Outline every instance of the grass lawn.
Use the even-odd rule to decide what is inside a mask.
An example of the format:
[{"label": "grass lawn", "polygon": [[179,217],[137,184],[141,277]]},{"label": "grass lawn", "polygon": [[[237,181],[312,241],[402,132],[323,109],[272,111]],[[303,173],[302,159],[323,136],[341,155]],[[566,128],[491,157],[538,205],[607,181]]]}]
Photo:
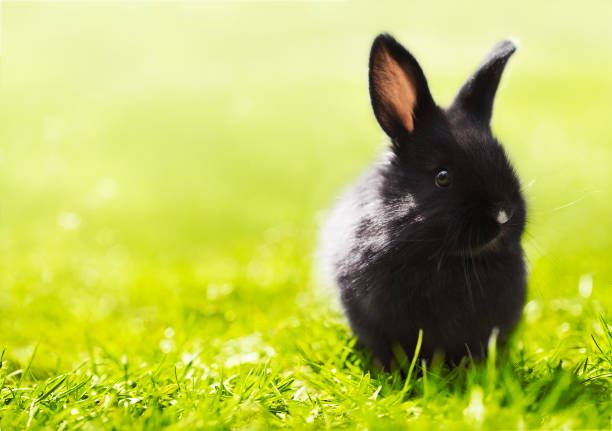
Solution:
[{"label": "grass lawn", "polygon": [[[612,236],[612,2],[513,2],[502,5],[483,1],[412,5],[407,2],[242,2],[160,3],[80,2],[0,3],[0,429],[242,429],[342,427],[352,429],[610,429],[612,425],[612,330]],[[335,196],[380,150],[383,136],[368,106],[366,71],[370,42],[379,31],[390,31],[413,51],[426,71],[435,98],[443,106],[492,45],[510,35],[522,43],[505,74],[492,123],[520,173],[529,204],[529,224],[523,241],[530,265],[529,293],[522,322],[507,347],[492,348],[488,359],[449,370],[441,363],[424,364],[399,355],[402,369],[386,375],[371,365],[368,355],[353,348],[355,342],[332,295],[316,279],[313,262],[318,223]]]}]

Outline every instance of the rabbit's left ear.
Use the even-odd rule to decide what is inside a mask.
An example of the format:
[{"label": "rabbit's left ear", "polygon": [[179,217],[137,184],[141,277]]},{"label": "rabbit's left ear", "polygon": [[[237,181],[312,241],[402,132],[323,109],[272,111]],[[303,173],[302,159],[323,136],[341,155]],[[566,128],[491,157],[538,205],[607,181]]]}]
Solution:
[{"label": "rabbit's left ear", "polygon": [[484,125],[488,126],[491,119],[494,100],[502,73],[510,56],[516,51],[516,46],[511,41],[507,40],[499,43],[490,51],[479,67],[467,80],[462,86],[455,97],[448,110],[451,112],[456,111],[461,111],[466,114],[471,118]]},{"label": "rabbit's left ear", "polygon": [[371,100],[374,113],[379,123],[388,136],[394,139],[406,134],[410,134],[419,128],[419,122],[435,105],[422,70],[415,58],[398,42],[388,34],[381,34],[374,41],[371,49],[369,67],[369,87]]}]

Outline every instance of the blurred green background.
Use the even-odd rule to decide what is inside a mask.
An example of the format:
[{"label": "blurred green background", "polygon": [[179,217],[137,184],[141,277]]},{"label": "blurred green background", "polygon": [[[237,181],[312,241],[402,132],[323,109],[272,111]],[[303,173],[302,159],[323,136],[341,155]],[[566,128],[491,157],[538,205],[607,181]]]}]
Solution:
[{"label": "blurred green background", "polygon": [[229,365],[274,357],[281,367],[294,365],[294,336],[312,330],[324,339],[326,321],[338,321],[337,308],[321,306],[313,297],[312,259],[318,222],[333,199],[380,151],[384,137],[371,112],[367,90],[367,63],[370,44],[378,32],[390,31],[419,58],[438,104],[448,105],[458,87],[496,41],[516,37],[521,45],[506,71],[495,107],[493,127],[507,149],[522,179],[530,208],[528,231],[524,240],[532,274],[526,315],[517,338],[534,354],[553,355],[561,342],[571,347],[588,344],[598,312],[610,310],[612,281],[612,129],[610,125],[612,90],[612,1],[573,2],[300,2],[110,2],[2,2],[0,76],[0,341],[16,365],[25,362],[38,342],[36,377],[43,378],[65,370],[91,355],[136,358],[153,363],[162,355],[201,351],[203,362]]}]

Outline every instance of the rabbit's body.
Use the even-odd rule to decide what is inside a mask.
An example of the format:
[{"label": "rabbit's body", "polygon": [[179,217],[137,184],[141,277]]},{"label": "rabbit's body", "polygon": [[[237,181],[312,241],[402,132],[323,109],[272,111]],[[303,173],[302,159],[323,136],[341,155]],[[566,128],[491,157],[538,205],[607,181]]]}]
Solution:
[{"label": "rabbit's body", "polygon": [[[391,345],[396,342],[410,355],[414,349],[420,328],[424,333],[421,355],[428,358],[437,350],[443,350],[450,361],[457,361],[467,353],[466,345],[476,358],[482,353],[493,328],[498,327],[502,335],[507,334],[519,320],[525,295],[525,271],[521,249],[519,243],[499,249],[493,247],[476,255],[446,255],[436,252],[434,243],[428,244],[411,228],[418,223],[418,215],[409,196],[389,200],[380,193],[382,172],[389,168],[389,164],[383,164],[364,176],[343,196],[331,215],[324,237],[330,241],[324,247],[340,291],[340,297],[351,326],[361,342],[370,347],[374,355],[385,365],[391,360]],[[380,214],[386,214],[381,221]]]},{"label": "rabbit's body", "polygon": [[[467,82],[472,91],[462,98],[461,91],[449,109],[443,110],[433,103],[420,68],[411,55],[389,36],[380,36],[373,46],[370,67],[370,86],[375,113],[383,128],[392,138],[392,149],[348,190],[332,212],[322,235],[323,259],[339,289],[341,300],[350,323],[360,342],[370,347],[375,357],[388,367],[391,360],[391,344],[399,344],[409,355],[414,351],[419,330],[423,330],[422,357],[430,357],[435,351],[443,351],[449,360],[456,361],[469,353],[476,357],[485,352],[488,340],[495,327],[503,339],[519,321],[525,296],[526,273],[520,241],[525,221],[525,206],[516,176],[502,148],[493,137],[488,126],[492,101],[501,71],[497,56],[487,59],[496,85],[484,89],[491,97],[489,108],[484,107],[483,118],[473,114],[489,97],[478,98],[474,111],[468,110],[474,87],[478,87],[478,74]],[[408,79],[396,88],[376,88],[396,79]],[[506,43],[499,46],[506,49],[501,66],[513,51]],[[408,103],[410,118],[402,118],[402,108]],[[393,92],[415,92],[404,97]],[[384,70],[399,66],[399,72]],[[382,80],[374,76],[379,72],[384,75]],[[377,64],[377,55],[384,64]]]}]

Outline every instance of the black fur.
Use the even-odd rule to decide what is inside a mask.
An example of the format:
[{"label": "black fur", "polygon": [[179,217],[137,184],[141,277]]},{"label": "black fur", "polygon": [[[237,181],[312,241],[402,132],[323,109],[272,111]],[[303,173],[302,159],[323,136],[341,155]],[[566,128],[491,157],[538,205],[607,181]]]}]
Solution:
[{"label": "black fur", "polygon": [[[425,77],[414,57],[389,35],[381,35],[374,42],[371,55],[383,45],[412,78],[418,94],[413,133],[399,127],[393,129],[391,149],[340,200],[323,231],[322,244],[323,259],[339,289],[342,303],[351,325],[360,342],[370,347],[374,356],[388,368],[392,358],[391,345],[397,343],[411,356],[414,350],[420,328],[424,334],[421,356],[427,358],[441,350],[449,361],[456,362],[469,353],[476,358],[485,353],[488,340],[494,328],[499,328],[499,338],[503,340],[518,322],[525,298],[526,272],[520,241],[525,224],[526,210],[518,179],[502,147],[491,133],[489,123],[495,94],[503,68],[516,47],[510,42],[501,42],[494,49],[461,89],[450,107],[446,111],[435,104],[430,94]],[[451,172],[451,187],[438,187],[435,182],[436,174],[443,169]],[[370,82],[374,113],[378,111],[381,103]],[[510,219],[502,224],[495,219],[503,209]]]}]

